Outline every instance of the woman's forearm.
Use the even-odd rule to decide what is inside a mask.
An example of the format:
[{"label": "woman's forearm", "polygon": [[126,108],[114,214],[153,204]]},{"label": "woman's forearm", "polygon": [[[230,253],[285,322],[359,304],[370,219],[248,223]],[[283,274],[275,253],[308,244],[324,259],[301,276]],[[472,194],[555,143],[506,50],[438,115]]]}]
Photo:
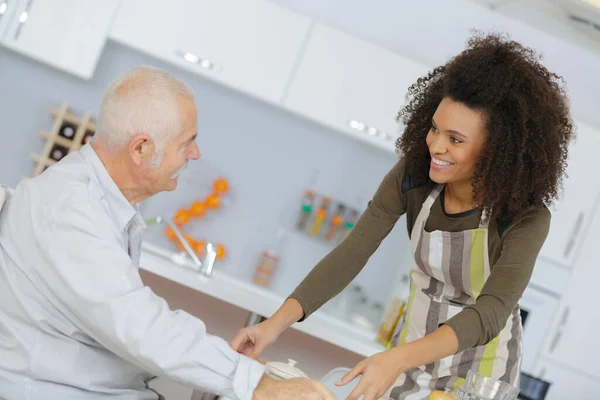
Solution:
[{"label": "woman's forearm", "polygon": [[398,353],[400,362],[404,363],[404,371],[412,368],[419,367],[455,354],[458,350],[458,339],[453,329],[446,325],[444,325],[427,336],[406,344],[399,346],[391,350]]},{"label": "woman's forearm", "polygon": [[286,329],[298,321],[304,316],[304,312],[299,302],[296,299],[290,298],[285,301],[277,311],[268,319],[269,323],[273,325],[280,332]]}]

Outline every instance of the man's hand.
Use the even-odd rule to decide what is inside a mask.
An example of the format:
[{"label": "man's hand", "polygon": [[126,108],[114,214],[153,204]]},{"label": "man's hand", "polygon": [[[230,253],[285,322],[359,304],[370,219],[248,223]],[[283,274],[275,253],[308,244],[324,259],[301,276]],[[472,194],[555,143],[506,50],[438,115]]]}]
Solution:
[{"label": "man's hand", "polygon": [[274,379],[264,375],[255,390],[252,400],[294,400],[298,399],[317,400],[335,400],[335,397],[331,391],[318,382],[307,378],[298,378],[280,381]]}]

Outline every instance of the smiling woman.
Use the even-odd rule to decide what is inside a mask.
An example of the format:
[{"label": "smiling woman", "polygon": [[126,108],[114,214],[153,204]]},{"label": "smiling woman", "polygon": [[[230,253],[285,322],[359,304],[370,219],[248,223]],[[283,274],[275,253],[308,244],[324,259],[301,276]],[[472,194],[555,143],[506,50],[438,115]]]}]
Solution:
[{"label": "smiling woman", "polygon": [[343,386],[360,374],[362,378],[348,399],[374,400],[385,393],[393,399],[424,399],[434,390],[452,389],[461,385],[469,370],[518,386],[522,351],[522,323],[517,303],[528,283],[538,254],[548,234],[550,215],[547,207],[558,193],[565,168],[572,127],[567,102],[559,77],[549,72],[531,49],[497,35],[472,38],[466,50],[410,87],[407,104],[399,115],[406,128],[398,143],[402,157],[384,178],[370,203],[351,233],[314,268],[273,316],[261,324],[241,331],[231,344],[236,350],[257,356],[288,326],[304,319],[347,286],[361,270],[400,217],[405,214],[414,257],[414,265],[410,272],[411,290],[406,313],[400,320],[392,339],[392,348],[362,361],[338,383]]}]

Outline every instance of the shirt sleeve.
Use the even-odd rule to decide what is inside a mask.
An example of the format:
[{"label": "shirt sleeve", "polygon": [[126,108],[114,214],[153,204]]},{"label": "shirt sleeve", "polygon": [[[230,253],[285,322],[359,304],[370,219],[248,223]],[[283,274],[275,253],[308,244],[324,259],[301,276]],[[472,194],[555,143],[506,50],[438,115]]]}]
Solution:
[{"label": "shirt sleeve", "polygon": [[474,305],[465,307],[462,311],[445,323],[455,331],[459,344],[459,352],[469,348],[487,344],[496,337],[505,326],[511,313],[514,309],[526,288],[532,275],[536,260],[546,238],[549,230],[551,216],[547,207],[530,211],[508,228],[502,240],[502,246],[501,255],[497,263],[492,268],[490,275],[484,285]]},{"label": "shirt sleeve", "polygon": [[[37,234],[37,242],[47,263],[37,271],[61,304],[72,313],[70,317],[77,326],[104,347],[126,360],[155,375],[167,376],[191,387],[210,390],[228,397],[250,400],[255,389],[264,372],[264,366],[257,362],[237,353],[223,339],[207,334],[204,322],[185,312],[170,310],[165,300],[154,294],[150,288],[144,286],[138,271],[123,248],[108,215],[94,202],[81,202],[62,209]],[[103,217],[108,219],[109,223],[103,223]]]},{"label": "shirt sleeve", "polygon": [[370,257],[377,249],[385,237],[390,233],[399,217],[405,213],[405,200],[401,191],[401,186],[404,175],[404,161],[400,160],[385,176],[374,196],[348,236],[316,265],[289,297],[298,300],[304,312],[303,320],[344,289],[360,272]]}]

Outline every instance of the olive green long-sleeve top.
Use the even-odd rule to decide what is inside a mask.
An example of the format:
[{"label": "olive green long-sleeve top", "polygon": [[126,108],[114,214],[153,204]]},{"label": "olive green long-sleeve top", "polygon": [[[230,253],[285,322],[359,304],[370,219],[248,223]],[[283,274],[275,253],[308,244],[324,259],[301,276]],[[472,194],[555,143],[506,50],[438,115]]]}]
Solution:
[{"label": "olive green long-sleeve top", "polygon": [[[459,351],[486,344],[498,335],[523,293],[531,277],[536,259],[548,233],[551,215],[548,208],[531,208],[512,221],[490,220],[488,244],[491,272],[475,304],[468,306],[445,323],[455,331],[459,344]],[[405,173],[404,161],[400,160],[386,175],[368,206],[347,238],[320,261],[299,285],[290,296],[299,302],[305,314],[303,320],[344,289],[359,273],[401,216],[406,213],[409,237],[413,226],[425,200],[435,186],[432,182],[415,183],[409,173]],[[443,191],[433,205],[425,227],[428,232],[436,230],[455,232],[476,229],[479,225],[481,214],[477,209],[458,214],[447,214],[443,209]]]}]

